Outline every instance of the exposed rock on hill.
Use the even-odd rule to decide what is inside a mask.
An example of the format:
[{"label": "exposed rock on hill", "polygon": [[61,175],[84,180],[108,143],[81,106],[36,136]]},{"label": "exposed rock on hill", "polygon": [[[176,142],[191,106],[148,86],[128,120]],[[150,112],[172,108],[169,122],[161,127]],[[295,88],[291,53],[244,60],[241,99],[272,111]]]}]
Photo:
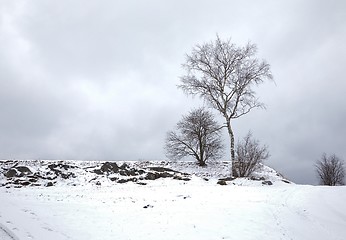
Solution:
[{"label": "exposed rock on hill", "polygon": [[274,182],[291,183],[274,170],[266,166],[262,166],[262,170],[253,174],[250,178],[233,179],[229,177],[229,166],[227,162],[214,162],[203,168],[197,165],[193,162],[168,162],[162,161],[115,162],[85,161],[24,161],[0,161],[0,186],[7,187],[39,186],[43,186],[47,187],[59,185],[71,185],[71,186],[92,184],[98,186],[117,184],[121,184],[131,182],[142,185],[145,185],[152,181],[159,179],[165,179],[169,178],[174,180],[189,181],[195,176],[205,180],[214,179],[216,184],[227,185],[231,182],[238,185],[248,185],[254,183],[271,186]]}]

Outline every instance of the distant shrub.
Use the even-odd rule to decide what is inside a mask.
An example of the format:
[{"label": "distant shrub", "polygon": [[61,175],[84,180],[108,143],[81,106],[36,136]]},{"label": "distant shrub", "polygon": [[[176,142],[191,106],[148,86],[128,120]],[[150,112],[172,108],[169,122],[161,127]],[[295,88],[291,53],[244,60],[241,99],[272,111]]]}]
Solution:
[{"label": "distant shrub", "polygon": [[334,154],[328,157],[325,153],[321,156],[321,160],[317,161],[316,165],[315,165],[318,176],[319,176],[320,182],[323,185],[335,186],[336,185],[344,185],[345,172],[344,167],[344,162]]}]

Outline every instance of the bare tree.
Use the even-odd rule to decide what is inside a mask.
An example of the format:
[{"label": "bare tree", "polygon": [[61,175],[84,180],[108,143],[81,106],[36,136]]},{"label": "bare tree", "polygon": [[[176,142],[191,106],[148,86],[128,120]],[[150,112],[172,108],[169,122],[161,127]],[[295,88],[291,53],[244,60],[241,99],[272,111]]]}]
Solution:
[{"label": "bare tree", "polygon": [[167,134],[165,149],[167,157],[174,160],[178,160],[187,156],[192,156],[197,160],[199,165],[203,166],[206,165],[206,161],[213,159],[213,160],[218,159],[222,156],[223,151],[223,147],[221,142],[220,133],[221,128],[214,119],[211,113],[203,108],[199,108],[191,111],[187,116],[183,116],[183,119],[177,123],[176,131],[172,131]]},{"label": "bare tree", "polygon": [[334,154],[329,157],[324,153],[321,158],[321,160],[317,161],[316,165],[315,165],[318,176],[319,176],[320,182],[323,185],[335,186],[336,185],[344,185],[345,172],[344,167],[344,162]]},{"label": "bare tree", "polygon": [[269,153],[266,145],[260,147],[259,141],[252,138],[251,132],[249,132],[242,141],[239,141],[236,147],[236,160],[234,164],[234,169],[235,171],[234,176],[239,177],[246,177],[248,176],[260,167],[260,164],[269,157]]},{"label": "bare tree", "polygon": [[266,61],[257,59],[256,54],[257,48],[255,44],[248,43],[245,47],[238,47],[229,40],[223,41],[217,36],[216,40],[202,45],[196,45],[193,49],[191,54],[186,56],[186,61],[183,66],[187,73],[181,77],[181,83],[178,87],[182,89],[185,93],[193,95],[198,95],[205,100],[224,117],[230,140],[230,149],[231,163],[235,162],[234,137],[231,121],[240,117],[248,113],[255,108],[263,108],[264,106],[255,95],[253,87],[264,82],[266,80],[272,79],[269,65]]}]

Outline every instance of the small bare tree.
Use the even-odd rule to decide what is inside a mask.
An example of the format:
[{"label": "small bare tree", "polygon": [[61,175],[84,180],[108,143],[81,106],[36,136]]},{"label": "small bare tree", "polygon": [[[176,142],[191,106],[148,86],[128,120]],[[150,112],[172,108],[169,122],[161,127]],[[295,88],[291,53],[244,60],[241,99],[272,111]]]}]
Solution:
[{"label": "small bare tree", "polygon": [[247,177],[252,173],[259,168],[260,164],[269,157],[269,153],[266,145],[260,147],[259,141],[252,138],[251,132],[249,132],[242,141],[238,142],[236,149],[236,160],[234,164],[234,173],[233,173],[235,177]]},{"label": "small bare tree", "polygon": [[334,154],[329,157],[324,153],[321,158],[321,160],[317,161],[316,165],[315,165],[318,176],[319,176],[320,182],[323,185],[335,186],[336,185],[344,185],[345,172],[344,167],[344,162]]},{"label": "small bare tree", "polygon": [[272,79],[269,65],[266,61],[256,58],[257,46],[249,43],[244,47],[238,47],[229,40],[223,41],[217,36],[216,40],[202,45],[196,45],[191,54],[186,56],[186,62],[182,65],[186,70],[187,74],[181,77],[181,83],[178,87],[188,94],[197,95],[206,100],[214,109],[218,110],[225,120],[225,127],[227,128],[230,139],[230,148],[231,164],[235,161],[234,140],[234,136],[231,121],[240,117],[248,113],[255,108],[262,108],[265,106],[258,100],[252,87],[263,83],[265,80]]},{"label": "small bare tree", "polygon": [[167,134],[165,149],[167,157],[173,160],[178,160],[188,156],[193,156],[197,161],[199,165],[204,166],[208,160],[215,160],[220,158],[223,152],[223,148],[220,136],[220,127],[214,119],[213,115],[208,111],[203,108],[199,108],[191,111],[187,116],[183,116],[183,119],[177,123],[176,131],[172,131]]}]

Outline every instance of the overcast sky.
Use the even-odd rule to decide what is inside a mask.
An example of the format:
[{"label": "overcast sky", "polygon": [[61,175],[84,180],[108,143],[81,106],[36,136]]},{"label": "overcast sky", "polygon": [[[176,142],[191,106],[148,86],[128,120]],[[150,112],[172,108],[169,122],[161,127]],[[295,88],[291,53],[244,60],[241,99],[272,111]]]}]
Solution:
[{"label": "overcast sky", "polygon": [[228,0],[204,1],[199,0],[103,1],[70,0],[54,1],[0,0],[0,159],[70,159],[93,160],[145,160],[166,159],[163,148],[166,132],[173,129],[177,121],[192,108],[204,104],[199,99],[185,96],[176,86],[184,73],[181,64],[194,45],[215,39],[216,34],[241,46],[250,41],[258,46],[258,57],[268,60],[276,83],[262,84],[256,91],[260,100],[266,104],[268,110],[255,110],[234,122],[234,129],[237,139],[243,137],[250,129],[256,138],[269,147],[272,156],[266,163],[297,183],[317,183],[313,165],[323,152],[333,153],[346,160],[346,100],[346,0],[319,1],[313,0],[234,1]]}]

